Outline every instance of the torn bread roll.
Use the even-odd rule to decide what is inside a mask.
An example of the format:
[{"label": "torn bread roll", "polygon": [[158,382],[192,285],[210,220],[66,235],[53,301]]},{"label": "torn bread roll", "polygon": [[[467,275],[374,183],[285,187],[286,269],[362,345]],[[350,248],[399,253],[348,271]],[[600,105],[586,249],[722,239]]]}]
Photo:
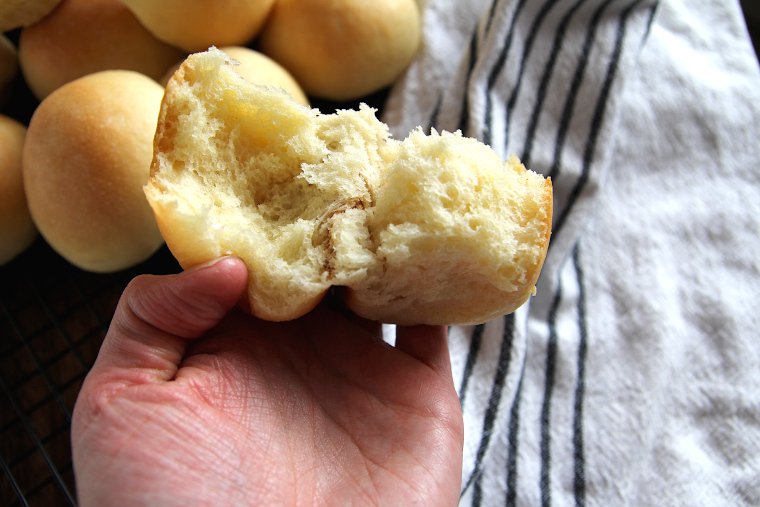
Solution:
[{"label": "torn bread roll", "polygon": [[368,106],[325,115],[296,103],[287,94],[248,83],[233,71],[230,59],[215,49],[190,56],[169,81],[159,115],[150,180],[144,189],[165,241],[182,266],[186,268],[223,255],[237,255],[249,269],[248,305],[255,316],[274,321],[294,319],[310,311],[332,286],[345,287],[345,301],[354,312],[369,319],[398,324],[435,324],[478,323],[516,310],[533,292],[546,253],[551,229],[552,189],[550,180],[525,169],[515,157],[504,162],[490,147],[456,133],[414,131],[403,142],[394,139]]}]

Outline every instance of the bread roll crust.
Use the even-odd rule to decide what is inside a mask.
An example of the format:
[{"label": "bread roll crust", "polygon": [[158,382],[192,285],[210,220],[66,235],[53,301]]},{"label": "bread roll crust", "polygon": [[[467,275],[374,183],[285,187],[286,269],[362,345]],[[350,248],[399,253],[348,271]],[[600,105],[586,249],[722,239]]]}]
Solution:
[{"label": "bread roll crust", "polygon": [[368,95],[392,83],[405,69],[416,53],[421,41],[421,22],[419,10],[414,0],[385,0],[381,2],[368,2],[364,0],[277,0],[260,36],[261,50],[280,63],[291,72],[309,95],[334,100],[349,100]]},{"label": "bread roll crust", "polygon": [[159,39],[187,51],[195,51],[204,50],[211,46],[244,45],[251,41],[258,33],[271,10],[274,0],[121,0],[127,5],[147,28]]},{"label": "bread roll crust", "polygon": [[21,123],[0,114],[0,265],[7,263],[27,248],[37,236],[37,232],[30,215],[23,186],[22,169],[22,151],[26,133],[26,129]]},{"label": "bread roll crust", "polygon": [[299,105],[286,94],[249,84],[233,71],[228,57],[216,50],[190,56],[167,84],[156,131],[151,177],[145,191],[167,245],[185,268],[225,255],[241,256],[250,271],[247,303],[255,315],[268,320],[287,320],[299,317],[315,306],[331,286],[344,287],[347,305],[365,318],[400,324],[437,324],[478,323],[512,311],[531,295],[544,260],[551,230],[552,182],[528,170],[514,157],[504,163],[492,149],[459,133],[414,131],[406,140],[396,141],[368,107],[325,115]]},{"label": "bread roll crust", "polygon": [[66,0],[53,12],[39,22],[22,30],[19,42],[19,57],[22,70],[29,86],[37,98],[41,100],[63,84],[85,75],[104,70],[132,70],[142,73],[155,80],[159,80],[170,66],[184,58],[184,53],[154,37],[119,0]]},{"label": "bread roll crust", "polygon": [[39,105],[31,119],[23,154],[24,184],[32,216],[41,233],[53,249],[73,264],[88,271],[111,272],[130,267],[146,259],[162,245],[162,239],[142,190],[148,177],[152,152],[152,138],[162,95],[162,88],[147,76],[131,71],[103,71],[73,81],[56,90]]},{"label": "bread roll crust", "polygon": [[44,17],[52,11],[62,0],[3,0],[0,3],[0,32],[3,32],[20,27],[27,26],[36,22]]}]

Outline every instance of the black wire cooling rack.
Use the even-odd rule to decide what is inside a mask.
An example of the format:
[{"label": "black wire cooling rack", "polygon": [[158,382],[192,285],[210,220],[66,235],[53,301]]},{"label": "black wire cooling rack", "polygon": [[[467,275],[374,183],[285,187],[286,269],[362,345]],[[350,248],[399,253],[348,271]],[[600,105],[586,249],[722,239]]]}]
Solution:
[{"label": "black wire cooling rack", "polygon": [[137,274],[177,272],[179,267],[165,248],[144,263],[132,269],[114,274],[100,275],[84,272],[67,263],[39,239],[26,253],[0,269],[0,466],[2,473],[0,484],[0,506],[40,506],[77,505],[69,437],[72,410],[81,385],[96,356],[121,293],[128,282]]}]

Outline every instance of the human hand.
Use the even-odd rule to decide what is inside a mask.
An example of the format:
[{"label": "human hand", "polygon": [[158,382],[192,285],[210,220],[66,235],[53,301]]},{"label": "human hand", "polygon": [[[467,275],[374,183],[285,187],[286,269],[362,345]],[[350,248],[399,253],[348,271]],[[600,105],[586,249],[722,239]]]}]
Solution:
[{"label": "human hand", "polygon": [[276,324],[254,318],[235,307],[248,282],[245,267],[239,259],[229,258],[176,275],[136,277],[125,290],[97,359],[79,394],[72,424],[73,461],[80,505],[413,505],[455,505],[459,499],[463,434],[461,409],[453,385],[444,327],[398,327],[395,348],[382,341],[380,324],[363,320],[326,301],[300,320]]}]

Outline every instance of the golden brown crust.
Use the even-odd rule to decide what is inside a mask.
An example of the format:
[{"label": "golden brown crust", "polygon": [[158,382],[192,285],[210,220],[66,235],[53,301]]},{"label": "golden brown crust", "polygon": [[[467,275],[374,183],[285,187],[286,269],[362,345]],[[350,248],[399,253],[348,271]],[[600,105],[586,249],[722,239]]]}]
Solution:
[{"label": "golden brown crust", "polygon": [[3,0],[0,3],[0,32],[4,32],[17,28],[30,25],[40,20],[54,9],[62,0]]},{"label": "golden brown crust", "polygon": [[0,115],[0,265],[10,261],[29,246],[36,239],[37,232],[29,212],[23,186],[22,171],[22,149],[26,132],[26,128],[21,124],[7,117]]},{"label": "golden brown crust", "polygon": [[212,46],[244,45],[250,42],[258,33],[271,10],[274,0],[122,0],[156,37],[170,44],[189,52],[205,50]]},{"label": "golden brown crust", "polygon": [[278,0],[261,34],[260,43],[263,51],[287,68],[295,77],[309,95],[335,100],[349,100],[370,94],[393,82],[411,61],[419,46],[421,38],[421,22],[418,7],[413,0],[389,0],[368,3],[363,0],[342,0],[326,2],[322,0]]},{"label": "golden brown crust", "polygon": [[113,69],[132,70],[142,73],[155,80],[159,80],[170,66],[184,57],[184,53],[156,39],[119,0],[67,0],[59,8],[39,22],[22,30],[19,42],[19,58],[26,81],[37,98],[42,99],[62,85],[82,76],[103,70]]},{"label": "golden brown crust", "polygon": [[127,268],[147,258],[161,246],[162,239],[141,188],[147,181],[153,134],[162,90],[155,82],[140,74],[129,71],[105,71],[78,79],[58,89],[41,103],[31,120],[23,153],[24,184],[32,217],[49,244],[72,264],[89,271],[109,272]]},{"label": "golden brown crust", "polygon": [[545,222],[545,232],[544,241],[541,247],[542,254],[539,261],[531,274],[532,285],[535,286],[542,270],[549,247],[553,223],[553,183],[550,177],[546,177],[544,185],[543,206],[547,213],[547,218]]}]

